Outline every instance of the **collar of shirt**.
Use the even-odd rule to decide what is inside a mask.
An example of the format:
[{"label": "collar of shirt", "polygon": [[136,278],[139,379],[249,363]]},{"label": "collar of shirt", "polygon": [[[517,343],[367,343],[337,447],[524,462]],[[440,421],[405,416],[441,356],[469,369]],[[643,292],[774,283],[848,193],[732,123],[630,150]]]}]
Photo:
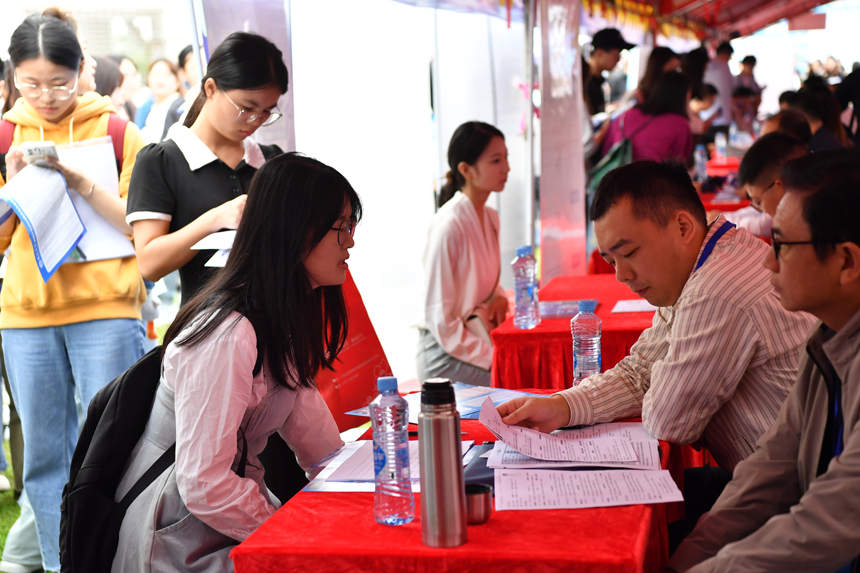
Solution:
[{"label": "collar of shirt", "polygon": [[809,339],[809,345],[819,346],[834,367],[842,381],[850,378],[849,368],[857,356],[857,349],[860,345],[860,311],[858,311],[843,328],[836,332],[819,322],[819,328],[815,329]]},{"label": "collar of shirt", "polygon": [[[710,223],[707,233],[703,240],[696,258],[696,264],[698,263],[709,240],[727,221],[724,215],[720,214],[715,220]],[[715,249],[719,247],[720,243],[731,238],[737,232],[737,228],[731,228],[721,237],[720,237],[714,247]],[[689,276],[680,296],[683,296],[684,292],[689,284],[691,279],[701,268],[697,270],[694,263],[694,267]],[[673,305],[665,308],[669,309],[670,316],[673,320],[676,307],[677,306]]]},{"label": "collar of shirt", "polygon": [[[219,158],[187,127],[176,123],[170,129],[165,139],[172,140],[180,150],[188,163],[190,170],[195,171]],[[259,144],[248,136],[243,142],[245,153],[243,159],[246,164],[258,169],[266,162]]]}]

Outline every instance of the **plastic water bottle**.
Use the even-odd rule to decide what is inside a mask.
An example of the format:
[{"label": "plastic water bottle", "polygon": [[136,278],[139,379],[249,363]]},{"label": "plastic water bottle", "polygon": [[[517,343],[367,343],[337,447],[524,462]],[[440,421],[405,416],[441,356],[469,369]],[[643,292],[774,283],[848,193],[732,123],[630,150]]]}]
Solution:
[{"label": "plastic water bottle", "polygon": [[695,149],[694,156],[695,161],[696,177],[698,181],[703,182],[707,180],[707,166],[708,158],[706,149],[703,144],[698,144]]},{"label": "plastic water bottle", "polygon": [[715,136],[715,155],[719,158],[723,160],[727,157],[727,141],[726,134],[722,132],[718,132]]},{"label": "plastic water bottle", "polygon": [[728,144],[732,147],[736,148],[738,143],[738,128],[737,123],[733,121],[729,127],[729,133]]},{"label": "plastic water bottle", "polygon": [[512,262],[515,290],[514,327],[520,329],[532,329],[540,323],[540,318],[538,305],[536,260],[532,254],[532,247],[527,245],[517,248],[516,252],[517,256]]},{"label": "plastic water bottle", "polygon": [[574,371],[574,385],[578,385],[582,380],[601,371],[601,348],[600,343],[602,327],[602,321],[594,312],[597,302],[596,300],[579,300],[578,305],[578,313],[571,321],[571,330],[573,341]]},{"label": "plastic water bottle", "polygon": [[373,453],[375,476],[374,516],[377,522],[387,525],[401,525],[411,522],[414,518],[414,499],[411,486],[408,432],[408,404],[397,392],[397,379],[393,377],[380,377],[376,383],[380,394],[369,406],[372,425],[373,441]]}]

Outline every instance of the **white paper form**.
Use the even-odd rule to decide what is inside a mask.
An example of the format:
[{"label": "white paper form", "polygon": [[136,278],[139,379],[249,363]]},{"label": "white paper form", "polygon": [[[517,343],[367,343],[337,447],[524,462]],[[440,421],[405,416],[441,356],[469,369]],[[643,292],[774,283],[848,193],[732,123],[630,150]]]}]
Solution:
[{"label": "white paper form", "polygon": [[616,437],[576,438],[565,437],[553,434],[547,434],[531,429],[518,426],[509,426],[503,422],[491,399],[487,398],[481,408],[480,421],[500,440],[515,450],[533,458],[558,461],[601,462],[613,461],[620,462],[632,462],[638,459],[629,439]]},{"label": "white paper form", "polygon": [[[135,255],[134,247],[131,239],[100,215],[83,196],[76,192],[71,192],[70,197],[87,232],[76,247],[82,258],[64,262],[83,262],[130,257]],[[119,185],[116,158],[111,138],[107,136],[69,145],[57,146],[59,161],[75,166],[114,196],[119,197]]]},{"label": "white paper form", "polygon": [[541,460],[527,456],[511,448],[502,442],[496,442],[494,448],[488,455],[487,468],[531,469],[550,468],[607,467],[657,471],[661,469],[658,445],[656,441],[632,441],[631,445],[637,456],[637,460],[630,462],[595,462],[591,463],[585,462]]},{"label": "white paper form", "polygon": [[635,299],[631,300],[619,300],[613,308],[612,313],[624,313],[647,312],[652,312],[657,310],[657,308],[644,299]]},{"label": "white paper form", "polygon": [[72,202],[63,176],[54,169],[28,165],[0,189],[0,199],[7,204],[0,207],[0,223],[6,220],[13,211],[24,225],[30,237],[34,250],[35,258],[44,282],[48,281],[57,269],[79,243],[86,232],[85,228]]},{"label": "white paper form", "polygon": [[231,249],[236,235],[236,230],[228,230],[214,233],[205,237],[196,243],[191,248],[191,250],[214,250]]},{"label": "white paper form", "polygon": [[495,510],[553,509],[605,507],[640,504],[647,504],[683,501],[683,496],[667,470],[653,471],[622,470],[569,472],[558,470],[504,469],[495,471]]},{"label": "white paper form", "polygon": [[220,268],[224,267],[229,257],[236,234],[236,230],[229,230],[227,231],[222,231],[211,234],[194,244],[191,248],[193,250],[218,250],[203,266]]},{"label": "white paper form", "polygon": [[[340,463],[338,468],[327,477],[327,481],[366,482],[375,482],[373,451],[373,441],[361,441],[361,446],[347,459]],[[414,440],[409,442],[410,468],[410,477],[412,481],[420,481],[419,453],[418,442]],[[462,452],[466,453],[471,447],[474,441],[462,441]]]}]

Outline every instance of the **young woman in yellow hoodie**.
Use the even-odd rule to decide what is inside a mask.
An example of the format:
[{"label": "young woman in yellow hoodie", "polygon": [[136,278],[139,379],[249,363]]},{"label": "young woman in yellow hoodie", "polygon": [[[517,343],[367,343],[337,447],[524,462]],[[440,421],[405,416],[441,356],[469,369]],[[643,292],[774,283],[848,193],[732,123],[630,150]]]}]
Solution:
[{"label": "young woman in yellow hoodie", "polygon": [[[96,392],[143,354],[143,332],[139,311],[146,294],[135,257],[63,264],[46,284],[41,278],[28,232],[14,216],[0,226],[0,250],[10,248],[9,263],[0,299],[0,326],[10,382],[26,438],[24,483],[36,517],[44,570],[59,570],[59,532],[61,489],[68,478],[69,463],[77,438],[78,421],[75,403],[76,388],[85,409]],[[75,97],[84,67],[82,50],[75,35],[65,22],[51,16],[30,16],[13,32],[9,49],[15,84],[22,96],[3,118],[15,124],[13,143],[6,158],[8,180],[26,166],[19,146],[22,142],[47,140],[62,144],[106,136],[110,113],[116,113],[108,98],[91,92]],[[132,230],[125,222],[125,199],[135,158],[144,143],[136,127],[129,122],[124,133],[120,196],[115,196],[73,165],[57,163],[71,193],[79,193],[102,217],[129,236]]]}]

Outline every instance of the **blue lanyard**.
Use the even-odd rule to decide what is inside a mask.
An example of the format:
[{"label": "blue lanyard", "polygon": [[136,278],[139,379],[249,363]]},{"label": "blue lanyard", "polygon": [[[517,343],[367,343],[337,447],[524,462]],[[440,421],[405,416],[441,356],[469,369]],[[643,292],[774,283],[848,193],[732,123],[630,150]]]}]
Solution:
[{"label": "blue lanyard", "polygon": [[706,244],[700,257],[696,265],[695,270],[698,270],[705,262],[710,255],[719,239],[730,229],[736,226],[730,222],[726,221],[711,237]]}]

